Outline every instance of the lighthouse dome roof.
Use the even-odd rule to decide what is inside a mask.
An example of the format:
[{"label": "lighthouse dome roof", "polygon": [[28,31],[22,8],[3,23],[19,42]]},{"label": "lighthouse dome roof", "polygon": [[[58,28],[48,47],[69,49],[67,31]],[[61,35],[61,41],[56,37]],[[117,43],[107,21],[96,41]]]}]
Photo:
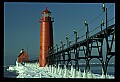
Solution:
[{"label": "lighthouse dome roof", "polygon": [[46,6],[46,10],[43,11],[42,14],[51,13],[47,8]]}]

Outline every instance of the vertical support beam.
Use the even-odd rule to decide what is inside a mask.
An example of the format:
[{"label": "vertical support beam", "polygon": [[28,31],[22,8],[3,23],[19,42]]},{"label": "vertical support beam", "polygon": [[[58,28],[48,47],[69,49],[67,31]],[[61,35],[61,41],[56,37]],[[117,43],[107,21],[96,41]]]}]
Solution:
[{"label": "vertical support beam", "polygon": [[89,59],[88,60],[89,52],[89,31],[87,21],[85,19],[84,23],[87,28],[86,37],[86,58],[87,56],[86,63],[86,70],[84,71],[88,70],[86,71],[90,70]]},{"label": "vertical support beam", "polygon": [[108,27],[107,23],[108,25],[107,16],[107,7],[106,10],[106,35],[105,33],[106,37],[105,35],[107,49],[106,54],[105,66],[104,75],[106,75],[107,71],[107,64],[106,66],[107,60],[107,56],[109,51],[109,47],[108,38]]},{"label": "vertical support beam", "polygon": [[68,53],[68,59],[67,66],[71,60],[71,49],[67,51]]},{"label": "vertical support beam", "polygon": [[76,43],[75,50],[75,70],[78,65],[78,54],[77,45]]},{"label": "vertical support beam", "polygon": [[87,73],[90,69],[89,61],[88,57],[90,56],[89,45],[88,32],[87,33],[87,40],[86,51],[86,55],[87,59],[86,60],[86,66],[87,64],[86,69]]},{"label": "vertical support beam", "polygon": [[57,52],[56,57],[57,55],[57,60],[56,61],[58,67],[59,58],[59,54]]}]

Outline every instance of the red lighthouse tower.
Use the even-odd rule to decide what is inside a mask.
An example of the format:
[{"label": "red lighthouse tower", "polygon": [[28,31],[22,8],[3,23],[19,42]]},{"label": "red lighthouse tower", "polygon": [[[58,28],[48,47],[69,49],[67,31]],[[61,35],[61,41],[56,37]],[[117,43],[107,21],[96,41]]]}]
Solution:
[{"label": "red lighthouse tower", "polygon": [[44,67],[46,64],[46,58],[47,54],[45,53],[50,49],[48,48],[53,48],[53,30],[52,23],[53,21],[51,17],[51,13],[47,8],[46,6],[46,11],[45,9],[42,13],[42,18],[40,20],[40,52],[39,63],[40,67]]}]

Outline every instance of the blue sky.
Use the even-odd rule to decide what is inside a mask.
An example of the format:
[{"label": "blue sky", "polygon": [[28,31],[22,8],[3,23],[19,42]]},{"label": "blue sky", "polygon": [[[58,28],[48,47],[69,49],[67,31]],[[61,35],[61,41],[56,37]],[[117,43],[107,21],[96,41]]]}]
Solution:
[{"label": "blue sky", "polygon": [[[78,33],[79,36],[81,36],[85,34],[86,30],[84,27],[84,20],[88,20],[87,21],[89,25],[89,30],[91,30],[95,28],[100,25],[101,21],[104,20],[105,22],[105,13],[104,13],[97,19],[94,22],[90,23],[92,20],[102,13],[102,3],[42,3],[38,2],[34,3],[30,2],[5,2],[4,5],[4,64],[14,64],[16,59],[19,54],[21,48],[24,48],[26,52],[27,50],[27,45],[28,47],[28,53],[30,57],[38,57],[39,55],[40,36],[40,27],[39,18],[41,18],[41,12],[45,10],[46,6],[48,7],[48,11],[49,9],[52,13],[52,17],[54,17],[53,27],[54,35],[54,44],[56,44],[60,45],[60,40],[64,41],[65,43],[65,37],[67,34],[69,38],[71,36],[70,40],[74,40],[73,30],[79,31],[82,27],[83,29],[83,30],[79,32]],[[115,17],[115,6],[114,3],[105,3],[105,6],[109,8],[112,4],[113,6],[109,9],[108,10],[108,19]],[[108,24],[112,24],[116,22],[115,21],[112,21]],[[10,62],[7,62],[8,58]]]}]

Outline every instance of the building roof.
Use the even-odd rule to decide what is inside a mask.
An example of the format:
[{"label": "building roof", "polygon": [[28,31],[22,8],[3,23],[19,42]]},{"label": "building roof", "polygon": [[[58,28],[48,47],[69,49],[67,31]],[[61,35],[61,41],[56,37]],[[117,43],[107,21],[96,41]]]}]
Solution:
[{"label": "building roof", "polygon": [[24,51],[17,56],[20,57],[24,52]]},{"label": "building roof", "polygon": [[17,56],[20,57],[21,55],[23,55],[23,53],[27,55],[29,55],[24,51]]}]

